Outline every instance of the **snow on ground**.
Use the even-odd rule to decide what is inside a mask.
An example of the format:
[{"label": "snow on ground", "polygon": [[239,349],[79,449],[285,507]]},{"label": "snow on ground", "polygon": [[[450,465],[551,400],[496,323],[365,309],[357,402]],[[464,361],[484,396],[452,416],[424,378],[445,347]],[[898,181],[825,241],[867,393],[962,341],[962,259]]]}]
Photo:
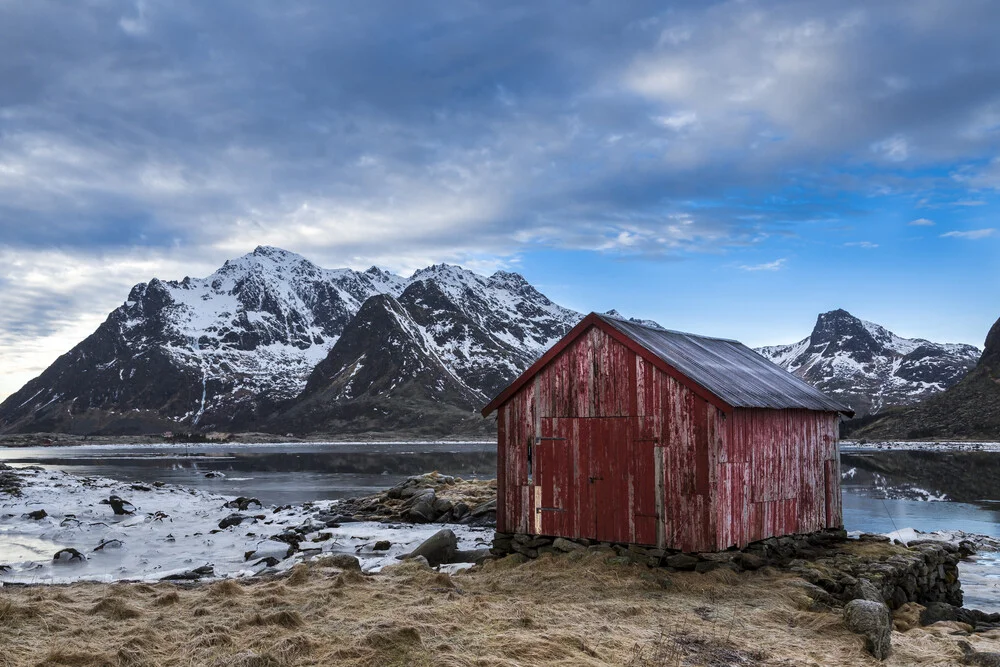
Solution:
[{"label": "snow on ground", "polygon": [[[358,556],[365,571],[377,571],[440,530],[442,525],[383,524],[372,522],[342,523],[340,527],[328,527],[317,515],[336,514],[338,501],[324,501],[283,508],[260,508],[254,505],[242,512],[223,506],[234,498],[171,485],[149,487],[98,477],[78,477],[59,471],[22,468],[25,484],[20,498],[0,497],[0,583],[68,583],[76,581],[156,580],[211,564],[216,577],[245,577],[263,572],[268,566],[257,562],[269,556],[282,560],[271,571],[284,571],[307,558],[339,553]],[[486,548],[493,539],[493,529],[448,525],[458,536],[460,550]],[[286,558],[288,544],[267,538],[309,524],[298,553]],[[134,515],[116,516],[110,504],[101,504],[114,494],[134,505]],[[86,561],[53,562],[54,554],[65,548],[74,548],[86,557]],[[220,529],[219,522],[235,513],[253,517],[238,525]],[[393,544],[388,551],[374,552],[373,545],[383,539]],[[34,521],[26,515],[43,509],[48,516]]]},{"label": "snow on ground", "polygon": [[847,440],[841,440],[840,445],[841,451],[869,451],[873,450],[908,451],[971,451],[1000,452],[1000,442],[943,441],[935,442],[913,441],[894,441],[862,442]]}]

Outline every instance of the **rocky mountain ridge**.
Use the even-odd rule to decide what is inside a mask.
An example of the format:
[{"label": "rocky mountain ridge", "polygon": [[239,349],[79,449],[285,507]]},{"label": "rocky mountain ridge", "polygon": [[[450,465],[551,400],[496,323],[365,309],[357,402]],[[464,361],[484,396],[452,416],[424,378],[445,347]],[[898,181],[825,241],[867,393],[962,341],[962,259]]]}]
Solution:
[{"label": "rocky mountain ridge", "polygon": [[[249,254],[227,262],[208,278],[166,282],[156,279],[134,286],[128,298],[96,331],[0,405],[0,432],[53,431],[114,434],[146,433],[158,430],[244,430],[269,428],[274,420],[300,432],[313,426],[280,418],[281,413],[305,389],[316,368],[327,369],[336,362],[324,363],[365,303],[377,296],[369,312],[383,307],[434,364],[443,378],[454,384],[448,399],[460,397],[462,405],[481,400],[500,388],[577,322],[581,315],[552,303],[517,274],[499,271],[488,278],[456,266],[438,265],[422,269],[406,279],[375,267],[362,271],[321,269],[296,253],[261,246]],[[365,334],[359,322],[333,358],[343,359]],[[393,356],[377,328],[367,343]],[[318,378],[310,386],[310,393],[317,393]],[[412,312],[402,310],[393,303],[404,303]]]},{"label": "rocky mountain ridge", "polygon": [[905,440],[916,439],[960,439],[1000,441],[1000,318],[991,327],[986,339],[983,354],[974,368],[954,386],[917,404],[888,410],[876,419],[866,420],[850,433],[856,438]]},{"label": "rocky mountain ridge", "polygon": [[[259,247],[251,253],[228,261],[209,277],[140,283],[98,329],[0,405],[0,433],[54,432],[101,435],[134,435],[174,431],[263,431],[280,434],[376,434],[395,437],[435,437],[485,434],[492,427],[476,412],[581,319],[581,314],[553,303],[518,274],[502,271],[486,276],[445,264],[420,269],[407,279],[375,267],[364,271],[322,269],[297,254],[271,247]],[[840,310],[820,315],[812,335],[796,344],[761,348],[760,353],[864,413],[915,401],[954,385],[980,356],[976,347],[906,339]],[[658,327],[654,321],[631,320]]]},{"label": "rocky mountain ridge", "polygon": [[859,319],[842,309],[820,314],[810,336],[796,343],[758,348],[760,354],[812,384],[826,393],[850,405],[855,409],[859,417],[881,411],[889,407],[916,403],[955,385],[975,366],[981,354],[979,348],[964,344],[936,343],[921,339],[909,339],[898,336],[880,325]]}]

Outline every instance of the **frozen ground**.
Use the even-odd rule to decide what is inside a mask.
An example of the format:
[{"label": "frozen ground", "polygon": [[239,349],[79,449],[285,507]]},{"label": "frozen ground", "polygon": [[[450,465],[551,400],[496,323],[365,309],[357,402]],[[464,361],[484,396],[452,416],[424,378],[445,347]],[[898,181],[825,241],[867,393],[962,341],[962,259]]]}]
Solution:
[{"label": "frozen ground", "polygon": [[[266,557],[279,559],[273,570],[284,571],[306,558],[342,553],[358,556],[365,571],[376,571],[415,547],[443,526],[439,525],[383,524],[368,522],[342,523],[340,527],[327,527],[328,517],[336,514],[337,501],[324,501],[283,508],[262,508],[252,504],[244,512],[224,506],[232,498],[172,485],[154,486],[137,485],[99,477],[78,477],[58,471],[25,468],[18,471],[25,479],[21,497],[0,496],[0,582],[37,583],[69,583],[75,581],[155,580],[210,565],[216,577],[245,577],[267,570]],[[472,550],[490,545],[493,530],[449,525],[459,538],[459,549]],[[288,556],[289,544],[268,538],[295,530],[302,536],[300,551]],[[134,505],[134,515],[116,515],[107,501],[113,494]],[[68,548],[77,549],[86,559],[54,560],[55,553]],[[236,513],[249,517],[240,524],[221,529],[218,523]],[[375,552],[372,548],[380,539],[391,542],[390,550]],[[27,515],[44,509],[46,517],[34,520]]]},{"label": "frozen ground", "polygon": [[860,442],[849,440],[842,440],[839,448],[844,451],[884,450],[897,451],[969,451],[1000,452],[1000,442],[943,441],[936,442],[914,441],[900,441]]}]

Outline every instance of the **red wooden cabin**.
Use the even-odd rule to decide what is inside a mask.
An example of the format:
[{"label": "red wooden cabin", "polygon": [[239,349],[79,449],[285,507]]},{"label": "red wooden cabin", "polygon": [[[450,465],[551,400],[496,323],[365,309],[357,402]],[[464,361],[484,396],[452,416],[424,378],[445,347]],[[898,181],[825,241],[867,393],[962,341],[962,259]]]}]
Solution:
[{"label": "red wooden cabin", "polygon": [[592,313],[483,409],[484,417],[498,410],[497,531],[647,545],[692,552],[721,550],[774,536],[812,532],[842,526],[838,439],[839,416],[852,411],[738,342],[671,331]]}]

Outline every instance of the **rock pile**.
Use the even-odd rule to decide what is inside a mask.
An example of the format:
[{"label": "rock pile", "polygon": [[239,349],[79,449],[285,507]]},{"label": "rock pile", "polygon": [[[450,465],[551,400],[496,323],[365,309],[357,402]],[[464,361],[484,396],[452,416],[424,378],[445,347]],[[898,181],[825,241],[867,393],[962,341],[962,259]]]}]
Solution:
[{"label": "rock pile", "polygon": [[847,549],[839,550],[806,561],[798,560],[789,564],[789,569],[807,581],[819,586],[837,598],[845,601],[865,596],[858,590],[864,580],[873,587],[879,598],[891,609],[897,609],[908,602],[924,604],[942,602],[961,607],[963,599],[957,564],[966,553],[956,546],[948,543],[935,541],[911,542],[909,547],[890,545],[885,537],[862,535],[860,545],[881,545],[880,549],[869,549],[870,553]]},{"label": "rock pile", "polygon": [[14,468],[0,462],[0,494],[5,494],[16,497],[20,497],[23,481],[20,476],[16,473]]},{"label": "rock pile", "polygon": [[721,552],[687,553],[653,547],[557,537],[496,533],[492,553],[497,556],[519,553],[528,558],[537,558],[540,554],[585,549],[602,552],[620,559],[675,571],[706,572],[724,567],[736,571],[755,570],[765,566],[784,567],[842,602],[858,598],[880,601],[895,609],[908,602],[943,602],[957,606],[962,605],[962,593],[958,575],[958,562],[967,552],[951,544],[931,540],[912,543],[909,548],[891,544],[882,536],[867,535],[858,540],[848,540],[843,530],[828,530],[811,534],[770,538],[750,545],[742,550],[733,549]]},{"label": "rock pile", "polygon": [[343,501],[335,507],[343,520],[366,521],[457,524],[486,527],[495,525],[496,513],[495,482],[470,482],[450,476],[432,473],[424,475],[413,476],[382,494]]},{"label": "rock pile", "polygon": [[736,571],[755,570],[766,565],[787,566],[796,558],[819,556],[831,545],[846,541],[846,532],[839,530],[830,530],[807,535],[772,538],[749,546],[743,550],[731,550],[720,552],[685,553],[675,550],[630,544],[602,542],[596,540],[500,533],[495,534],[492,553],[497,556],[519,553],[529,558],[535,558],[541,554],[586,549],[654,567],[662,567],[672,571],[688,571],[707,572],[715,569],[726,568]]}]

